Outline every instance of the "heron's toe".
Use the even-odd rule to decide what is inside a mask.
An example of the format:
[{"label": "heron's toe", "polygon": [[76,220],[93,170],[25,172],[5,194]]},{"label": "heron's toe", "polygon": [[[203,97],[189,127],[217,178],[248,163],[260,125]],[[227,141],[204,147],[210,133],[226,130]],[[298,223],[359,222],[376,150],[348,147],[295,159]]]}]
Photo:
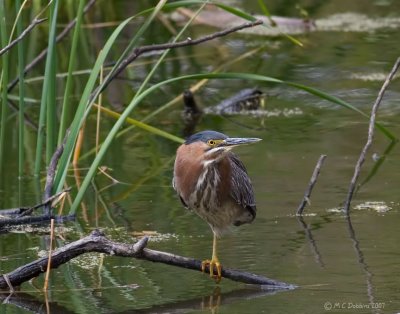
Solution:
[{"label": "heron's toe", "polygon": [[[201,268],[202,272],[206,272],[207,266],[211,278],[215,278],[213,279],[217,282],[215,283],[219,283],[222,277],[222,266],[218,259],[215,259],[214,257],[214,259],[202,261]],[[216,273],[215,271],[216,269]]]}]

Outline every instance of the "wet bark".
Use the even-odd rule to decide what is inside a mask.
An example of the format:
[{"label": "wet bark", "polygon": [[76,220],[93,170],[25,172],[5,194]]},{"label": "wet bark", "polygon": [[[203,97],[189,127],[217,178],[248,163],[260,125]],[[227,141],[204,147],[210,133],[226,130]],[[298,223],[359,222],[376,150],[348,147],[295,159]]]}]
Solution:
[{"label": "wet bark", "polygon": [[[134,244],[119,243],[107,239],[102,232],[95,230],[89,235],[79,240],[70,243],[54,251],[51,257],[51,268],[57,268],[61,265],[80,255],[91,252],[96,252],[103,253],[114,256],[129,257],[160,263],[166,264],[193,270],[201,271],[201,261],[192,258],[184,257],[165,252],[153,250],[146,248],[148,238],[144,237]],[[0,277],[0,289],[12,289],[33,278],[38,276],[47,270],[48,257],[46,256],[18,268]],[[266,290],[288,290],[296,288],[296,286],[275,280],[259,275],[234,269],[222,268],[222,277],[243,283],[257,285]]]}]

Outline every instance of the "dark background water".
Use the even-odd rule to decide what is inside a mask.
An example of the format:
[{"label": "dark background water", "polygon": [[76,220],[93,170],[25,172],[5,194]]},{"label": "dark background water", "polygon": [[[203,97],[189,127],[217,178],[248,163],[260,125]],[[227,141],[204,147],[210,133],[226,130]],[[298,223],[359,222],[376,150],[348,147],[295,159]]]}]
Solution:
[{"label": "dark background water", "polygon": [[[290,87],[242,81],[212,80],[195,95],[203,107],[214,105],[243,88],[257,87],[267,93],[266,111],[275,115],[261,117],[241,116],[223,117],[206,115],[197,130],[214,129],[232,136],[263,138],[261,143],[237,149],[253,181],[258,207],[257,218],[253,224],[235,229],[220,240],[220,258],[224,266],[241,269],[299,285],[297,290],[270,294],[224,279],[219,286],[202,273],[131,259],[88,254],[52,272],[49,297],[55,312],[122,312],[136,310],[143,312],[183,312],[256,313],[267,312],[290,313],[296,312],[319,313],[325,312],[392,313],[400,310],[399,261],[399,206],[400,165],[398,144],[385,156],[389,142],[378,130],[359,181],[367,180],[377,163],[371,156],[386,157],[378,170],[358,191],[352,204],[351,226],[338,210],[344,201],[356,161],[366,140],[368,120],[356,113]],[[258,73],[311,86],[340,97],[368,114],[388,71],[399,55],[398,38],[400,15],[399,1],[267,1],[273,15],[298,16],[297,3],[306,9],[318,27],[317,31],[294,36],[306,44],[302,49],[285,38],[246,34],[236,34],[199,46],[172,51],[153,79],[152,83],[178,75],[210,71],[250,50],[263,46],[257,53],[228,67],[225,71]],[[134,129],[117,139],[102,164],[113,169],[112,176],[124,183],[107,187],[111,180],[99,174],[87,196],[77,222],[58,228],[58,245],[83,236],[99,226],[113,240],[131,242],[136,233],[144,230],[158,232],[150,240],[148,247],[200,259],[210,258],[212,235],[207,224],[182,207],[171,186],[173,161],[177,143]],[[16,229],[2,236],[0,247],[0,270],[6,272],[45,254],[48,228],[33,228],[28,230]],[[11,131],[7,155],[8,165],[2,174],[1,207],[7,208],[36,203],[41,197],[40,183],[30,176],[17,180],[16,133]],[[134,69],[124,76],[132,79],[116,81],[107,91],[104,102],[114,108],[124,107],[130,100],[136,87],[150,69],[153,57],[138,59]],[[399,116],[399,79],[390,84],[377,118],[396,136],[400,133]],[[114,1],[112,5],[99,6],[86,22],[120,21],[147,5],[143,2]],[[168,85],[150,97],[133,112],[132,117],[140,119],[180,94],[194,82]],[[302,223],[294,214],[301,200],[316,162],[322,153],[328,156]],[[180,115],[182,103],[152,119],[151,124],[181,136],[182,126]],[[81,69],[88,68],[97,54],[93,47],[102,45],[114,27],[88,29],[86,36],[96,44],[82,51]],[[21,300],[42,303],[45,297],[34,287],[41,287],[43,279],[22,285]],[[154,23],[144,41],[148,43],[164,43],[171,37],[160,23]],[[40,76],[42,72],[29,75],[28,96],[40,99]],[[95,117],[88,122],[85,138],[85,150],[93,148]],[[215,31],[213,27],[193,26],[187,34],[194,38]],[[236,5],[250,12],[260,12],[256,2],[236,1]],[[113,52],[116,57],[136,27],[133,23]],[[27,131],[27,152],[35,148],[35,131]],[[77,76],[76,95],[80,94],[87,75]],[[24,312],[13,305],[1,305],[7,313]],[[114,121],[106,117],[101,121],[104,134]],[[92,157],[81,161],[83,175]],[[70,185],[76,185],[71,170]],[[28,157],[27,168],[33,169]]]}]

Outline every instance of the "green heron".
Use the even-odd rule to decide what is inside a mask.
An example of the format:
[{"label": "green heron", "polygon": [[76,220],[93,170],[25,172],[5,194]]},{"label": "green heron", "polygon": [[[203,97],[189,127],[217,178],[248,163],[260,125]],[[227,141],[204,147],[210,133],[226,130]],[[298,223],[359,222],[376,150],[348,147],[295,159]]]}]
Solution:
[{"label": "green heron", "polygon": [[[220,281],[222,268],[217,256],[217,237],[232,226],[237,226],[252,222],[256,216],[256,207],[253,188],[244,165],[231,149],[236,146],[258,142],[262,139],[255,138],[230,138],[224,134],[213,131],[202,131],[191,136],[178,148],[174,168],[173,187],[177,192],[183,205],[194,212],[209,224],[213,232],[213,248],[211,260],[202,261],[202,271],[209,267],[210,276]],[[214,276],[214,266],[218,272]]]}]

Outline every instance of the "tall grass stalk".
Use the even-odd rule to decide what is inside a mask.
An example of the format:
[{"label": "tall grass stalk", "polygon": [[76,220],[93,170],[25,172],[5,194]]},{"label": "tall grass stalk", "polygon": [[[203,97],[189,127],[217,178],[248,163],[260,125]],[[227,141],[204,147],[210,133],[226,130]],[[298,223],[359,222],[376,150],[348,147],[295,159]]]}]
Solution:
[{"label": "tall grass stalk", "polygon": [[[9,58],[8,51],[1,56],[2,63],[1,70],[0,88],[1,86],[1,114],[0,137],[0,174],[4,164],[5,140],[6,124],[8,116],[7,95],[7,86],[9,78]],[[1,46],[4,47],[6,46],[8,42],[6,25],[5,10],[5,0],[0,0],[0,37]]]},{"label": "tall grass stalk", "polygon": [[44,83],[48,85],[47,90],[47,110],[46,135],[46,165],[49,165],[51,159],[56,147],[57,136],[56,123],[56,77],[57,69],[56,57],[57,59],[56,50],[56,27],[58,12],[59,0],[55,0],[51,10],[51,20],[49,36],[49,49],[47,58],[46,63],[46,69],[45,74],[46,78]]},{"label": "tall grass stalk", "polygon": [[[18,64],[19,86],[19,95],[18,130],[18,172],[20,179],[24,174],[24,139],[25,125],[24,121],[25,105],[25,87],[24,76],[25,58],[24,60],[25,53],[24,44],[24,40],[21,40],[18,44]],[[23,32],[22,18],[18,18],[17,23],[17,35],[19,35]],[[17,16],[21,7],[21,0],[16,0],[16,4]]]},{"label": "tall grass stalk", "polygon": [[[97,154],[99,150],[100,136],[100,126],[101,116],[102,102],[102,93],[100,93],[98,99],[97,111],[96,128],[96,137],[95,148],[96,154]],[[103,84],[103,75],[104,69],[102,66],[101,68],[99,81],[101,86],[102,82]]]},{"label": "tall grass stalk", "polygon": [[63,100],[62,107],[62,111],[60,121],[60,125],[58,135],[58,146],[62,143],[69,122],[68,119],[71,115],[71,108],[72,110],[71,101],[71,97],[73,81],[73,76],[72,74],[75,67],[75,62],[77,58],[77,48],[79,40],[81,29],[81,24],[83,15],[83,11],[85,3],[85,0],[80,0],[77,13],[77,20],[74,31],[72,41],[71,48],[69,52],[70,54],[69,62],[68,67],[68,73],[65,87]]},{"label": "tall grass stalk", "polygon": [[[42,160],[43,144],[44,146],[45,129],[47,133],[52,130],[51,126],[47,126],[46,122],[51,124],[50,117],[47,116],[48,112],[52,113],[53,108],[47,109],[49,99],[48,94],[52,71],[51,67],[54,60],[53,55],[55,51],[54,47],[55,45],[56,17],[58,6],[58,0],[54,0],[54,1],[51,5],[51,11],[50,15],[52,16],[48,40],[48,51],[46,60],[45,71],[45,75],[43,83],[41,101],[39,119],[35,161],[34,174],[39,177],[41,166]],[[46,144],[49,144],[50,140],[46,140]],[[51,148],[46,146],[48,151]],[[53,135],[47,134],[48,137]],[[49,157],[47,155],[46,159]]]},{"label": "tall grass stalk", "polygon": [[[151,133],[165,138],[178,143],[181,144],[185,141],[183,139],[167,132],[155,127],[149,125],[141,121],[128,117],[125,121],[127,123],[140,128]],[[121,114],[99,105],[95,105],[97,108],[113,118],[118,119],[121,117]],[[98,150],[95,152],[98,153]]]}]

